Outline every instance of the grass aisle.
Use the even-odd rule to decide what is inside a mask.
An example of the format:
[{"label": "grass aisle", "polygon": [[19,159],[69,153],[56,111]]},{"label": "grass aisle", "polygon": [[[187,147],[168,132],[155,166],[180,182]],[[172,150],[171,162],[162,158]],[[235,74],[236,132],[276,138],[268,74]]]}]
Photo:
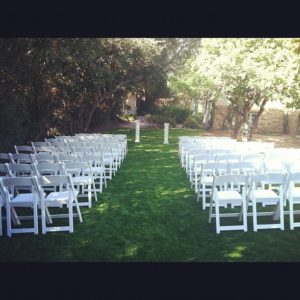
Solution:
[{"label": "grass aisle", "polygon": [[100,197],[100,201],[93,204],[93,208],[82,210],[84,223],[80,224],[76,219],[74,233],[51,233],[37,236],[29,235],[17,235],[9,239],[4,235],[0,241],[0,261],[7,261],[142,261],[177,261],[181,262],[198,261],[291,261],[300,260],[300,250],[297,246],[300,242],[299,230],[290,231],[286,222],[286,231],[274,230],[265,230],[254,233],[252,229],[252,223],[249,217],[249,232],[222,232],[220,236],[215,234],[215,223],[207,224],[208,211],[202,211],[200,204],[195,201],[196,196],[191,189],[185,173],[180,166],[178,154],[178,136],[183,135],[190,135],[201,134],[196,130],[172,129],[170,133],[170,145],[163,145],[163,130],[145,129],[141,130],[141,144],[134,144],[134,131],[129,129],[119,129],[111,132],[118,133],[124,133],[128,135],[129,152],[121,168]]}]

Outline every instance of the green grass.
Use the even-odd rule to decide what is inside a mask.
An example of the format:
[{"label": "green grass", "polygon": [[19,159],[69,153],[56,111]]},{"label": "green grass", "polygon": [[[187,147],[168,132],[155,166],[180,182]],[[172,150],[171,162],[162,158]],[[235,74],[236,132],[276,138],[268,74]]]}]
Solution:
[{"label": "green grass", "polygon": [[134,143],[134,131],[130,129],[118,129],[110,132],[119,133],[124,133],[128,135],[129,152],[121,168],[100,197],[99,202],[93,202],[93,208],[82,208],[83,221],[82,225],[75,218],[75,230],[73,234],[65,233],[48,233],[44,235],[23,234],[15,235],[10,239],[4,235],[0,240],[0,260],[4,262],[35,261],[101,261],[116,262],[120,261],[157,262],[171,261],[182,262],[209,261],[300,261],[300,229],[290,230],[287,215],[284,232],[277,229],[253,232],[251,218],[249,218],[249,232],[235,231],[223,232],[219,235],[216,234],[214,222],[208,224],[208,211],[203,211],[200,204],[196,200],[196,195],[191,189],[185,173],[180,164],[177,152],[178,148],[178,137],[182,135],[201,135],[201,130],[170,129],[170,145],[163,145],[163,129],[141,129],[141,144]]}]

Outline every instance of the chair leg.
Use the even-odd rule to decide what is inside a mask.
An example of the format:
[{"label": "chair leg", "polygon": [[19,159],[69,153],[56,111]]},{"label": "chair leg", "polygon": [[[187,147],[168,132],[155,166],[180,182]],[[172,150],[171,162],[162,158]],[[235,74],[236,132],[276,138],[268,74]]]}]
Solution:
[{"label": "chair leg", "polygon": [[2,203],[0,206],[0,235],[1,237],[3,233],[2,226]]},{"label": "chair leg", "polygon": [[283,230],[284,230],[284,202],[282,198],[281,197],[279,205],[280,207],[280,229]]},{"label": "chair leg", "polygon": [[70,227],[69,232],[72,233],[73,233],[74,229],[73,226],[74,228],[73,223],[73,208],[72,201],[69,201],[69,209],[68,207],[69,211],[69,229]]},{"label": "chair leg", "polygon": [[257,229],[257,212],[256,201],[254,198],[252,202],[253,214],[253,229],[256,233]]},{"label": "chair leg", "polygon": [[246,201],[244,200],[242,204],[243,219],[244,231],[245,232],[247,232],[247,212]]},{"label": "chair leg", "polygon": [[202,184],[202,209],[205,210],[206,208],[206,197],[205,199],[206,195],[205,184]]},{"label": "chair leg", "polygon": [[92,177],[92,181],[94,193],[95,201],[98,201],[96,188],[94,179]]},{"label": "chair leg", "polygon": [[219,234],[220,232],[220,218],[219,205],[218,201],[215,201],[215,205],[216,219],[216,233]]},{"label": "chair leg", "polygon": [[41,206],[41,213],[42,229],[42,234],[46,234],[46,207],[45,203],[42,203]]},{"label": "chair leg", "polygon": [[33,215],[34,221],[33,219],[34,223],[34,234],[37,235],[38,233],[38,210],[37,203],[34,203],[33,206]]},{"label": "chair leg", "polygon": [[290,225],[290,229],[293,230],[294,230],[294,220],[293,205],[293,200],[291,199],[289,199],[289,209]]},{"label": "chair leg", "polygon": [[11,237],[11,213],[9,204],[7,204],[6,207],[7,223],[7,236]]}]

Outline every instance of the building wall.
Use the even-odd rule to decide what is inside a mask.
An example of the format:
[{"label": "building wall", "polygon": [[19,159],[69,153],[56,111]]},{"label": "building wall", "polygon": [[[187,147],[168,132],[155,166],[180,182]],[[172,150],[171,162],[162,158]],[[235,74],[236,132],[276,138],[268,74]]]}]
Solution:
[{"label": "building wall", "polygon": [[216,105],[215,108],[214,112],[214,116],[212,125],[212,129],[215,130],[221,130],[223,125],[224,120],[227,114],[228,108],[228,106],[226,105]]},{"label": "building wall", "polygon": [[125,105],[129,105],[130,107],[129,111],[128,109],[127,111],[125,107],[125,113],[130,114],[131,114],[135,115],[137,111],[136,100],[136,95],[131,93],[130,94],[129,93],[125,99]]},{"label": "building wall", "polygon": [[294,135],[298,135],[300,133],[299,126],[299,119],[300,115],[299,111],[293,111],[289,116],[288,130],[289,134]]},{"label": "building wall", "polygon": [[264,111],[260,117],[257,128],[255,132],[257,133],[266,134],[271,133],[276,134],[280,134],[284,133],[284,113],[282,110],[276,109],[269,109]]}]

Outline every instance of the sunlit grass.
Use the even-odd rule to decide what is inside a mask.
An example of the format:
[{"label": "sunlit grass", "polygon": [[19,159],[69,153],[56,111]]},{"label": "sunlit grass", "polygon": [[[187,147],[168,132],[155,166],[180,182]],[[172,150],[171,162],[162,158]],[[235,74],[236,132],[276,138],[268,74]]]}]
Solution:
[{"label": "sunlit grass", "polygon": [[169,145],[163,145],[163,129],[141,129],[141,143],[134,143],[135,132],[131,129],[117,129],[110,132],[127,134],[129,151],[122,166],[112,181],[108,181],[108,186],[100,196],[98,202],[93,202],[92,208],[82,208],[83,220],[82,224],[75,218],[75,230],[73,234],[62,232],[36,236],[29,234],[14,235],[11,239],[6,237],[4,228],[4,235],[0,240],[0,261],[107,261],[111,262],[128,261],[177,261],[181,262],[224,261],[300,261],[300,229],[289,230],[288,217],[286,217],[285,230],[263,230],[253,233],[252,226],[252,218],[248,218],[248,232],[238,231],[221,232],[220,236],[216,234],[215,222],[208,224],[208,210],[203,211],[200,202],[196,202],[196,195],[191,189],[185,173],[180,164],[178,154],[178,137],[182,135],[201,135],[201,130],[170,129]]}]

